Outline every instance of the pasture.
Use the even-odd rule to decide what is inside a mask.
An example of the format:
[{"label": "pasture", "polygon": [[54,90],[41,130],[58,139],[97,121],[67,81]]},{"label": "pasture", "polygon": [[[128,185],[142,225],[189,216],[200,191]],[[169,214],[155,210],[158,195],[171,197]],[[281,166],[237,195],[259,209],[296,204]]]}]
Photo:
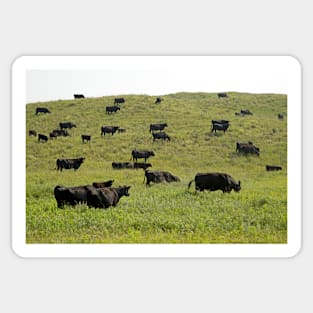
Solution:
[{"label": "pasture", "polygon": [[[156,97],[145,95],[120,95],[126,100],[116,113],[106,114],[106,106],[114,106],[114,96],[53,101],[42,103],[28,103],[26,107],[26,243],[287,243],[287,95],[269,94],[250,94],[229,92],[228,97],[218,98],[216,93],[182,93],[163,95],[161,103],[155,103]],[[130,185],[130,196],[122,198],[116,207],[111,207],[106,210],[90,208],[85,204],[58,209],[53,192],[55,186],[72,186],[85,185],[114,178],[113,186]],[[154,150],[155,156],[148,159],[152,166],[151,170],[165,170],[181,178],[181,183],[170,183],[152,184],[147,188],[143,182],[145,172],[141,169],[112,169],[111,162],[130,162],[132,149]],[[204,191],[196,193],[194,183],[188,191],[188,184],[198,172],[222,172],[230,174],[236,181],[241,180],[241,191],[228,193]],[[58,128],[60,122],[73,122],[77,127],[68,130],[70,136],[57,138],[46,142],[38,142],[38,138],[27,135],[30,129],[46,135]],[[56,171],[56,159],[61,158],[75,158],[86,157],[79,170]],[[171,141],[154,141],[149,130],[149,124],[164,122],[169,125],[165,130]],[[260,148],[260,156],[237,154],[235,142],[249,142]],[[226,132],[221,131],[211,132],[211,120],[230,120],[230,125]],[[101,125],[124,127],[125,132],[101,135]],[[266,172],[265,165],[282,166],[282,171]],[[239,116],[234,113],[248,108],[254,115]],[[50,114],[35,114],[37,107],[49,108]],[[81,134],[91,135],[91,141],[82,143]],[[285,119],[278,119],[278,113],[284,113]]]}]

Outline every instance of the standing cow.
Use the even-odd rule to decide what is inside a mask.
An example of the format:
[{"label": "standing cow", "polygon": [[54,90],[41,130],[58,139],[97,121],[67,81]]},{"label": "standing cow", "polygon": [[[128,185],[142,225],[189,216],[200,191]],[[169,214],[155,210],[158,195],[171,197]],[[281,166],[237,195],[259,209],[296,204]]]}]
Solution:
[{"label": "standing cow", "polygon": [[105,136],[106,133],[111,133],[112,135],[120,128],[117,126],[102,126],[101,129],[101,136]]},{"label": "standing cow", "polygon": [[120,111],[120,107],[116,106],[107,106],[106,109],[106,114],[116,113],[119,109]]},{"label": "standing cow", "polygon": [[82,94],[74,94],[74,99],[83,99],[86,97]]},{"label": "standing cow", "polygon": [[115,98],[114,100],[114,104],[118,104],[126,102],[125,101],[125,99],[123,98]]},{"label": "standing cow", "polygon": [[144,158],[146,164],[146,160],[150,157],[155,155],[153,151],[145,150],[138,150],[134,149],[136,150],[132,150],[132,157],[133,161],[136,161],[136,163],[139,158]]},{"label": "standing cow", "polygon": [[81,165],[84,162],[85,158],[83,157],[79,157],[81,158],[69,159],[57,159],[56,163],[57,167],[57,170],[63,171],[61,170],[65,169],[72,169],[77,170]]},{"label": "standing cow", "polygon": [[59,125],[61,130],[69,128],[69,129],[74,128],[76,128],[76,124],[75,124],[71,122],[60,122]]},{"label": "standing cow", "polygon": [[228,192],[228,193],[233,190],[238,193],[241,189],[240,180],[238,183],[229,175],[225,173],[197,173],[194,179],[190,181],[188,185],[188,190],[193,182],[195,182],[195,189],[201,191],[208,190],[212,191],[221,190],[223,193]]}]

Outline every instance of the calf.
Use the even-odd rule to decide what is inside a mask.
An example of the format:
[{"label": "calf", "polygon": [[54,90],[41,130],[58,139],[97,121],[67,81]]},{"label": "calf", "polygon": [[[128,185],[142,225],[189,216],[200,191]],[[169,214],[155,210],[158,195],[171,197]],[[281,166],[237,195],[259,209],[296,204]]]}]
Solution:
[{"label": "calf", "polygon": [[85,141],[90,142],[91,140],[91,135],[81,135],[82,140],[83,144]]},{"label": "calf", "polygon": [[29,130],[29,136],[37,136],[37,134],[35,130]]},{"label": "calf", "polygon": [[48,136],[47,136],[43,134],[38,134],[38,141],[42,141],[47,142],[48,140]]}]

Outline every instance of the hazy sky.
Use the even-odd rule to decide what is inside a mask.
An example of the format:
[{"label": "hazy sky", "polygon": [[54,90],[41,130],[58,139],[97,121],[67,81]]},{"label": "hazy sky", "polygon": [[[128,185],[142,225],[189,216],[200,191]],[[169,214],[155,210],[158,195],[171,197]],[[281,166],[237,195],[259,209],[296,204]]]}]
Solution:
[{"label": "hazy sky", "polygon": [[133,94],[163,95],[182,91],[189,92],[218,92],[229,91],[259,93],[288,93],[288,72],[283,63],[267,58],[256,61],[241,59],[237,62],[224,60],[217,60],[210,64],[190,66],[186,68],[182,64],[181,68],[168,66],[168,69],[152,67],[152,70],[125,70],[121,69],[115,70],[44,70],[26,70],[26,89],[27,103],[32,102],[65,99],[72,99],[74,93],[80,93],[88,97],[97,97],[110,95]]}]

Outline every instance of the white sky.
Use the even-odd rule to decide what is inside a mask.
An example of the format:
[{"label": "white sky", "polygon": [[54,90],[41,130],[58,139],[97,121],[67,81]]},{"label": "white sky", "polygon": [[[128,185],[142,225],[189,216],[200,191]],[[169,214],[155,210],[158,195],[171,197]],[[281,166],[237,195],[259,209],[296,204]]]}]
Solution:
[{"label": "white sky", "polygon": [[231,91],[257,93],[279,93],[288,94],[288,68],[285,61],[280,62],[282,57],[247,57],[233,58],[221,57],[217,59],[207,57],[204,62],[190,62],[172,65],[170,62],[158,68],[158,64],[152,64],[145,69],[132,69],[127,66],[125,70],[121,65],[116,70],[111,67],[107,70],[85,69],[55,69],[26,70],[26,91],[27,103],[63,99],[73,99],[73,93],[83,94],[87,97],[96,97],[112,95],[133,94],[163,95],[178,92],[227,92]]}]

